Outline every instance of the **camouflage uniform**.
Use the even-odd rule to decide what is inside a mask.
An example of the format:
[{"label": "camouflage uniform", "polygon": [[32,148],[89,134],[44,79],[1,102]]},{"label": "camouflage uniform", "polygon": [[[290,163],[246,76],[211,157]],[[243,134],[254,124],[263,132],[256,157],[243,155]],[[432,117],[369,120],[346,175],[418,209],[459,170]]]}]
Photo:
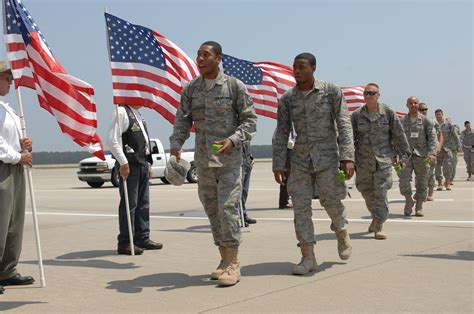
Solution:
[{"label": "camouflage uniform", "polygon": [[466,165],[468,176],[472,175],[472,166],[471,153],[471,149],[474,148],[474,134],[472,131],[468,133],[464,129],[461,133],[461,140],[464,158]]},{"label": "camouflage uniform", "polygon": [[[429,170],[428,187],[430,191],[433,191],[434,190],[435,182],[435,169],[437,165],[438,159],[438,154],[435,156],[437,156],[436,161],[431,163],[430,166]],[[438,140],[438,135],[439,135],[441,131],[439,125],[436,120],[430,119],[433,123],[436,134]],[[437,139],[437,144],[437,146],[439,142]]]},{"label": "camouflage uniform", "polygon": [[421,114],[418,113],[416,120],[412,121],[410,116],[407,114],[401,121],[406,136],[410,145],[411,152],[411,156],[407,162],[404,169],[398,173],[400,181],[399,186],[401,194],[405,196],[411,196],[412,192],[411,183],[413,170],[415,172],[416,180],[416,192],[415,199],[422,202],[426,199],[429,175],[429,164],[424,164],[429,155],[436,156],[436,147],[437,141],[436,134],[433,122]]},{"label": "camouflage uniform", "polygon": [[[173,133],[170,137],[170,149],[180,149],[190,134],[190,130],[193,121],[196,129],[195,148],[195,161],[198,177],[198,193],[210,222],[215,244],[224,247],[237,247],[241,241],[240,237],[239,214],[235,206],[239,200],[241,191],[241,168],[242,160],[241,145],[243,141],[250,141],[256,133],[256,116],[253,104],[244,84],[240,81],[227,75],[220,71],[212,88],[208,89],[205,80],[200,76],[189,83],[183,90],[174,125]],[[228,138],[233,142],[234,147],[231,153],[224,156],[211,154],[211,143]]]},{"label": "camouflage uniform", "polygon": [[311,204],[315,182],[320,188],[320,202],[327,212],[331,219],[336,231],[345,230],[347,224],[345,208],[341,201],[345,196],[345,186],[337,179],[339,160],[354,160],[354,154],[353,141],[349,114],[341,90],[334,84],[315,79],[314,87],[306,96],[296,87],[289,90],[283,95],[279,103],[277,127],[273,147],[273,171],[281,170],[286,171],[287,147],[288,138],[293,122],[297,136],[294,147],[291,153],[291,172],[288,182],[288,191],[292,198],[293,202],[295,233],[300,245],[308,243],[315,243]]},{"label": "camouflage uniform", "polygon": [[409,158],[410,154],[410,148],[400,121],[394,111],[386,105],[379,103],[378,108],[372,116],[369,112],[366,105],[362,106],[352,113],[351,118],[354,133],[356,172],[356,187],[360,191],[364,198],[368,209],[371,213],[373,219],[381,223],[386,221],[388,214],[388,209],[387,192],[392,186],[392,159],[398,155],[402,161]]},{"label": "camouflage uniform", "polygon": [[[439,126],[444,138],[444,143],[442,148],[438,156],[436,170],[436,179],[441,182],[444,174],[445,179],[450,181],[453,179],[454,171],[453,169],[454,165],[454,160],[453,158],[456,152],[454,151],[460,151],[461,146],[459,137],[454,127],[454,125],[448,122],[444,121]],[[441,171],[441,166],[442,168],[442,174]]]}]

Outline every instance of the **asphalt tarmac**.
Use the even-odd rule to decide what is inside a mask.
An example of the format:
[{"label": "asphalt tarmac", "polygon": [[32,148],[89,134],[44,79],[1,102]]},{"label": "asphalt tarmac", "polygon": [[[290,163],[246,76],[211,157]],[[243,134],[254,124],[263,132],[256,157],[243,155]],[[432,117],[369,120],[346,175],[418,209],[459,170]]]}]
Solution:
[{"label": "asphalt tarmac", "polygon": [[316,272],[306,276],[291,276],[291,267],[301,259],[293,227],[293,213],[291,209],[277,210],[279,187],[274,181],[270,162],[257,161],[252,175],[247,206],[251,217],[258,223],[243,229],[243,242],[240,248],[242,279],[235,287],[221,288],[208,278],[219,262],[218,250],[213,245],[209,224],[198,198],[196,183],[176,187],[153,180],[150,190],[151,204],[151,238],[164,244],[163,250],[147,251],[141,256],[116,255],[118,190],[109,183],[98,189],[91,188],[77,179],[76,168],[33,168],[33,177],[44,264],[46,287],[41,289],[31,211],[27,207],[23,250],[18,270],[24,275],[33,275],[36,279],[35,285],[8,287],[0,298],[0,310],[24,312],[322,312],[360,312],[369,313],[392,312],[473,312],[474,253],[473,248],[474,223],[473,212],[474,182],[466,182],[464,161],[460,158],[452,191],[435,192],[435,201],[424,204],[425,217],[403,217],[404,201],[398,190],[398,179],[394,175],[394,187],[389,191],[390,215],[384,227],[388,240],[376,240],[366,231],[371,220],[360,193],[354,188],[350,190],[351,196],[344,201],[348,214],[353,253],[348,261],[339,260],[335,235],[329,230],[330,221],[318,201],[313,200],[313,216],[317,243],[315,250],[319,266]]}]

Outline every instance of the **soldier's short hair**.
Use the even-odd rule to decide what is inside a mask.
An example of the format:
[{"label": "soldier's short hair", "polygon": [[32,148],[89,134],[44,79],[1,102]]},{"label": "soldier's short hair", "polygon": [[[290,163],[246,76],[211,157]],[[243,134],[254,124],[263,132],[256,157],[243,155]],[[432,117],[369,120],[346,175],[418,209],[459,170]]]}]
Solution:
[{"label": "soldier's short hair", "polygon": [[422,102],[419,103],[420,108],[421,106],[425,106],[428,107],[428,105],[426,103]]},{"label": "soldier's short hair", "polygon": [[316,58],[313,54],[306,52],[305,52],[297,55],[294,59],[295,60],[301,59],[308,60],[311,66],[317,67],[316,66]]},{"label": "soldier's short hair", "polygon": [[203,43],[202,42],[201,46],[211,46],[214,53],[218,56],[222,55],[222,48],[220,44],[214,41],[207,41]]},{"label": "soldier's short hair", "polygon": [[465,127],[467,124],[470,124],[470,121],[465,121],[464,124]]},{"label": "soldier's short hair", "polygon": [[380,90],[379,85],[375,83],[371,83],[373,82],[369,83],[365,86],[374,86],[379,90]]},{"label": "soldier's short hair", "polygon": [[439,112],[442,113],[443,113],[443,110],[441,109],[436,109],[435,112],[435,114]]}]

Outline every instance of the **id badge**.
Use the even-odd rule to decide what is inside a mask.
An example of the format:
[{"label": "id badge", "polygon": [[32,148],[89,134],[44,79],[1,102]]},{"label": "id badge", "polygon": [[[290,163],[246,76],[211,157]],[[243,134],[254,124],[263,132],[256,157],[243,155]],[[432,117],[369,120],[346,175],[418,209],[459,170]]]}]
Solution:
[{"label": "id badge", "polygon": [[418,134],[420,133],[417,132],[411,132],[410,137],[411,138],[418,138]]}]

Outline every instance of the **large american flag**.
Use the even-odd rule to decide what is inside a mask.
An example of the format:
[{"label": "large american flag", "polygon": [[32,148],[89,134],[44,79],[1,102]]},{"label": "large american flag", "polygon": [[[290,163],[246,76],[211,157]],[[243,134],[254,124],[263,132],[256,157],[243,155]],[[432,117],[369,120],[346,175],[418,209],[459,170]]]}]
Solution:
[{"label": "large american flag", "polygon": [[7,53],[11,66],[16,89],[22,86],[36,90],[40,106],[52,114],[56,119],[62,132],[68,135],[74,141],[99,158],[105,160],[102,143],[96,132],[97,124],[96,107],[92,97],[94,91],[91,85],[68,74],[54,57],[44,37],[28,11],[20,0],[3,0],[4,8],[5,41],[7,48]]},{"label": "large american flag", "polygon": [[198,70],[195,62],[186,55],[179,47],[162,35],[148,28],[130,23],[111,14],[105,13],[108,36],[112,72],[114,103],[120,105],[144,106],[156,110],[169,122],[174,123],[176,112],[180,102],[181,92],[184,85],[198,75]]},{"label": "large american flag", "polygon": [[[257,114],[276,119],[277,115],[278,101],[285,91],[296,85],[292,68],[288,66],[272,62],[252,62],[240,59],[227,55],[223,55],[223,64],[224,72],[241,80],[246,85],[250,95],[252,96]],[[341,89],[348,105],[348,110],[353,111],[365,103],[363,96],[364,86],[359,86],[351,87],[343,86]]]}]

